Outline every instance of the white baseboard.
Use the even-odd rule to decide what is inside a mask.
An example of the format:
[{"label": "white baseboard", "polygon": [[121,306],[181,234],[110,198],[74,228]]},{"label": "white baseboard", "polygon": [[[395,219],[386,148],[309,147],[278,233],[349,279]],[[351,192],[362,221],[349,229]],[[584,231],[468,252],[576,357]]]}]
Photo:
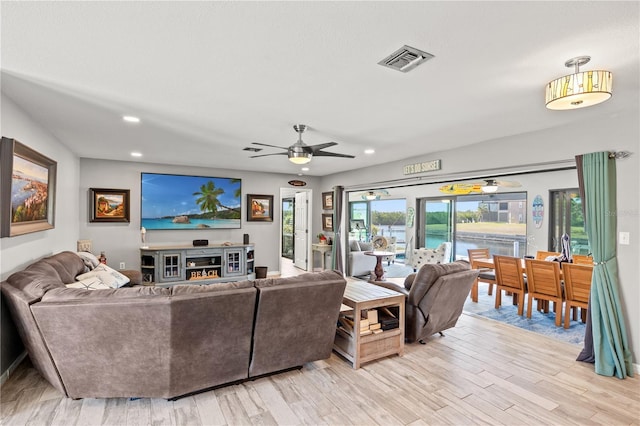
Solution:
[{"label": "white baseboard", "polygon": [[9,377],[26,357],[27,355],[26,351],[22,351],[24,352],[20,355],[18,357],[9,367],[0,377],[0,385],[3,385]]}]

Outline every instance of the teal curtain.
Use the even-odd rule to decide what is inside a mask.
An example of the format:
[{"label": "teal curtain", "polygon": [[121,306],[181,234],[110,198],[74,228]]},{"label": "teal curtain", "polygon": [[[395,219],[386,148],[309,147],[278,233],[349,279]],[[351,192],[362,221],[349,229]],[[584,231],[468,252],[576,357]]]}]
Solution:
[{"label": "teal curtain", "polygon": [[340,186],[334,187],[333,202],[333,216],[334,234],[332,252],[332,269],[339,271],[344,273],[342,258],[343,254],[342,253],[342,231],[343,227],[342,222],[342,211],[344,191],[344,187]]},{"label": "teal curtain", "polygon": [[585,337],[585,343],[594,345],[592,349],[586,347],[581,356],[587,351],[595,364],[595,373],[622,378],[633,375],[632,359],[619,294],[618,268],[616,256],[616,160],[610,156],[609,152],[597,152],[576,157],[583,205],[586,231],[594,259],[594,266],[590,298],[589,325],[587,332],[591,331],[592,335]]}]

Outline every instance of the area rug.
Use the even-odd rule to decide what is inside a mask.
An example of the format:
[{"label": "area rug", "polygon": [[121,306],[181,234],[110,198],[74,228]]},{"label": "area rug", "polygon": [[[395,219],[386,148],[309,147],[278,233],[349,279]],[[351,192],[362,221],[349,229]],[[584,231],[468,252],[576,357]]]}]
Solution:
[{"label": "area rug", "polygon": [[477,315],[545,335],[552,338],[576,345],[583,345],[586,327],[584,323],[571,320],[569,329],[565,329],[561,326],[555,327],[555,313],[551,312],[546,314],[542,312],[533,311],[531,319],[526,318],[526,305],[525,308],[525,314],[522,316],[517,315],[517,306],[504,304],[498,309],[492,308],[485,311],[472,313],[470,315]]},{"label": "area rug", "polygon": [[383,270],[384,268],[384,276],[388,278],[400,278],[405,277],[409,275],[414,272],[412,267],[399,263],[393,263],[390,265],[384,265]]}]

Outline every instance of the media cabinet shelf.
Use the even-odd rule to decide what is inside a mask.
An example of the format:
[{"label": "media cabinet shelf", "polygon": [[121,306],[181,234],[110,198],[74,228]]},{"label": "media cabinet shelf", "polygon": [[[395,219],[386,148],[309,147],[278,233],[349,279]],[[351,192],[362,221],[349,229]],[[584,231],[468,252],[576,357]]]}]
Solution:
[{"label": "media cabinet shelf", "polygon": [[156,246],[141,248],[141,269],[144,283],[165,286],[177,284],[210,284],[222,282],[236,281],[240,279],[255,279],[254,256],[254,246],[250,244],[235,244],[229,245],[216,244],[197,247],[188,245]]}]

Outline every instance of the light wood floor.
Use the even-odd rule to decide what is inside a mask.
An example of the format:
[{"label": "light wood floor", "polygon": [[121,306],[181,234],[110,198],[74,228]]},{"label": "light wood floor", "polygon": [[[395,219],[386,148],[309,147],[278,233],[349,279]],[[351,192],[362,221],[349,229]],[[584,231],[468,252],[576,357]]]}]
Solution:
[{"label": "light wood floor", "polygon": [[0,423],[4,425],[236,425],[244,424],[383,425],[456,425],[479,424],[532,425],[623,425],[640,424],[640,380],[636,377],[623,380],[595,375],[592,365],[574,361],[580,347],[487,319],[463,314],[456,327],[445,332],[445,337],[433,336],[426,345],[408,344],[403,357],[393,356],[366,364],[359,370],[353,370],[345,360],[334,354],[327,360],[309,363],[301,369],[172,401],[157,399],[95,399],[73,400],[63,397],[38,375],[27,359],[1,387]]}]

